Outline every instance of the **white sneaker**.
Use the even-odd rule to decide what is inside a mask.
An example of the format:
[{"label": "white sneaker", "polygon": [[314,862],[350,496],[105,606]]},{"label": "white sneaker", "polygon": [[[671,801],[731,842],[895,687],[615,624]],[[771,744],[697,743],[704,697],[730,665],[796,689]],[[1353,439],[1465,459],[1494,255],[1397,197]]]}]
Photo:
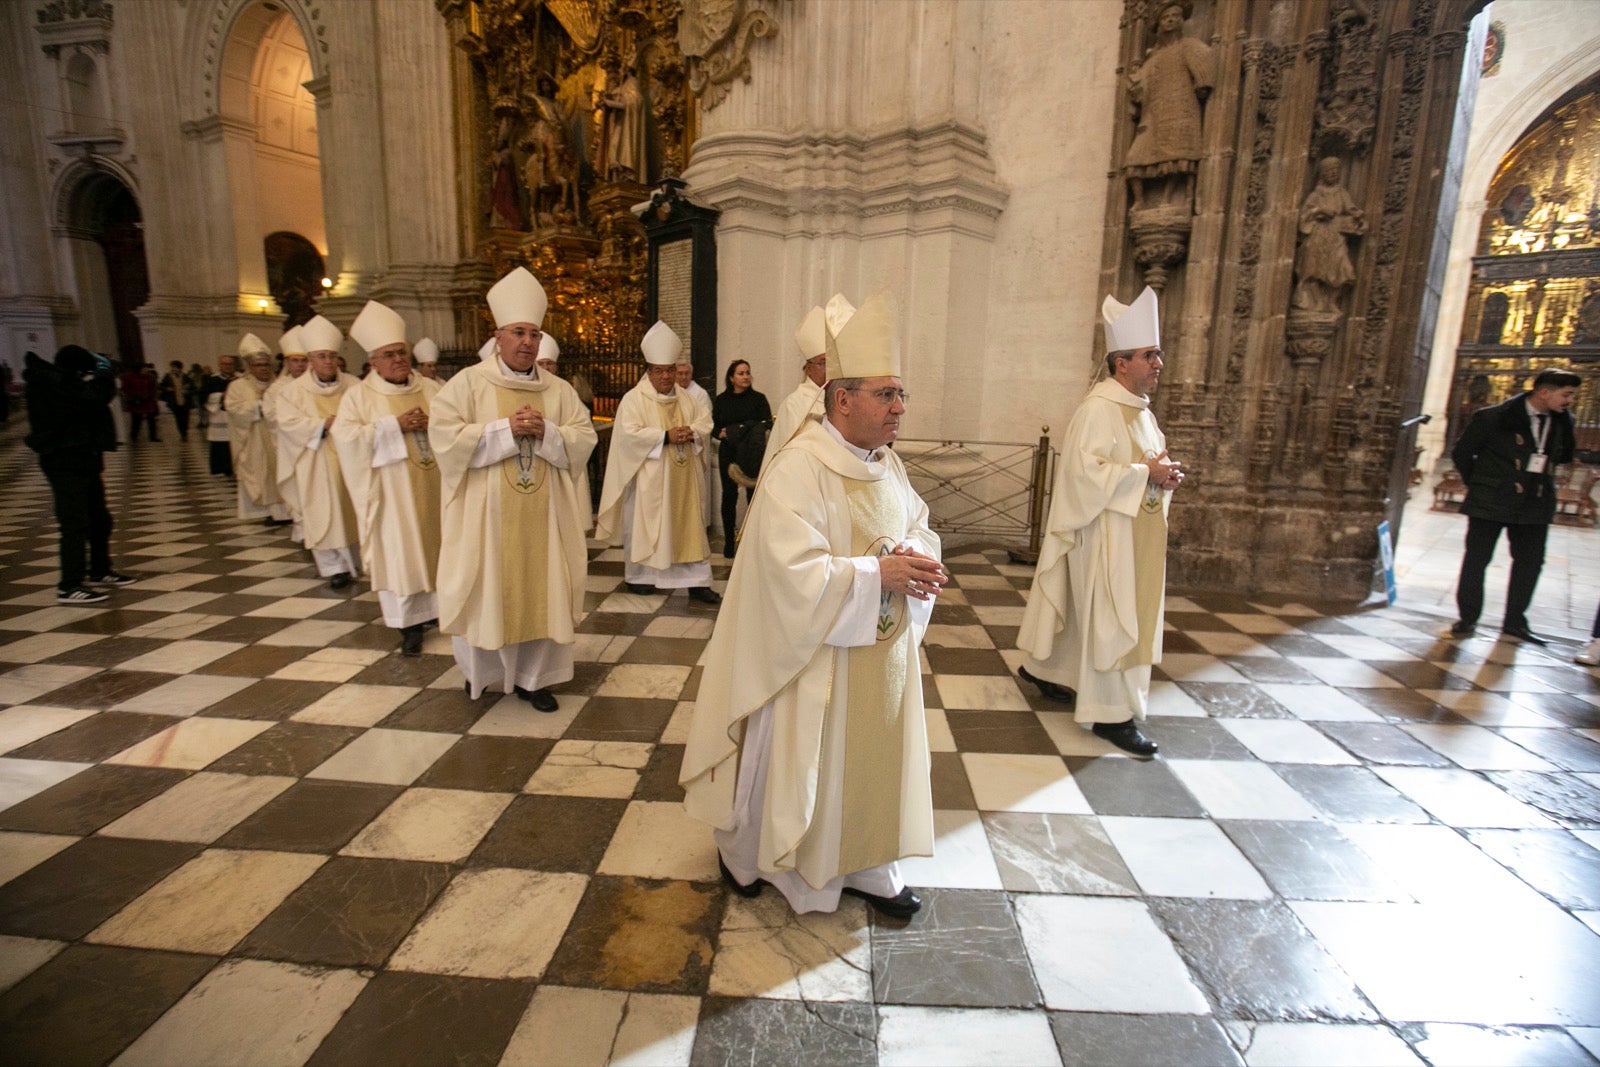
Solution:
[{"label": "white sneaker", "polygon": [[1585,665],[1594,666],[1600,665],[1600,636],[1592,640],[1583,651],[1575,657],[1575,662]]}]

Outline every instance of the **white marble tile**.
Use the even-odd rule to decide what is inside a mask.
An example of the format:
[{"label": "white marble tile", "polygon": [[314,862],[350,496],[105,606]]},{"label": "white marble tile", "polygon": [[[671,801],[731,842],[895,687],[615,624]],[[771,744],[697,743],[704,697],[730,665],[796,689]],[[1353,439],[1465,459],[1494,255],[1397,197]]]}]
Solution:
[{"label": "white marble tile", "polygon": [[0,810],[4,810],[57,784],[90,767],[89,763],[8,758],[0,758]]},{"label": "white marble tile", "polygon": [[1252,614],[1218,613],[1217,618],[1248,634],[1259,635],[1277,635],[1292,634],[1298,632],[1293,624],[1272,614]]},{"label": "white marble tile", "polygon": [[648,762],[654,746],[647,743],[574,740],[560,740],[555,745],[524,786],[524,792],[559,795],[605,797],[624,799],[631,798],[637,786],[641,772]]},{"label": "white marble tile", "polygon": [[1314,728],[1301,721],[1258,719],[1223,719],[1219,722],[1258,758],[1271,763],[1338,765],[1356,765],[1361,762]]},{"label": "white marble tile", "polygon": [[255,678],[198,674],[187,674],[136,695],[116,706],[113,710],[188,717],[230,697],[253,684]]},{"label": "white marble tile", "polygon": [[[1321,633],[1314,635],[1317,640],[1336,649],[1345,655],[1358,660],[1373,662],[1418,661],[1422,658],[1415,656],[1389,641],[1383,640],[1375,636]],[[1412,633],[1404,636],[1416,636]]]},{"label": "white marble tile", "polygon": [[[675,706],[673,713],[662,732],[659,743],[664,745],[685,744],[689,737],[689,726],[693,715],[694,701],[678,701]],[[930,744],[932,735],[931,714],[930,715]]]},{"label": "white marble tile", "polygon": [[1344,658],[1295,656],[1293,662],[1318,678],[1327,685],[1351,688],[1403,688],[1402,683],[1376,669],[1356,660]]},{"label": "white marble tile", "polygon": [[[536,712],[526,701],[513,695],[505,695],[493,705],[469,728],[468,733],[497,736],[534,737],[553,739],[560,739],[588,701],[586,697],[557,693],[558,710],[551,713]],[[460,689],[462,682],[458,676],[454,688]]]},{"label": "white marble tile", "polygon": [[622,663],[611,668],[605,679],[595,691],[594,696],[677,700],[692,670],[692,666]]},{"label": "white marble tile", "polygon": [[356,648],[329,647],[315,650],[304,657],[303,662],[331,663],[348,664],[366,667],[385,659],[390,653],[386,650]]},{"label": "white marble tile", "polygon": [[1410,724],[1400,728],[1461,766],[1473,770],[1524,770],[1550,773],[1559,770],[1556,766],[1494,732],[1477,725]]},{"label": "white marble tile", "polygon": [[1016,897],[1017,920],[1047,1008],[1054,1010],[1133,1013],[1209,1014],[1209,1006],[1173,946],[1140,901],[1098,897],[1023,895]]},{"label": "white marble tile", "polygon": [[208,850],[173,872],[88,935],[88,942],[218,955],[226,953],[326,861],[326,856],[266,851]]},{"label": "white marble tile", "polygon": [[1306,685],[1275,683],[1259,683],[1257,687],[1300,719],[1310,721],[1359,721],[1382,722],[1381,716],[1332,686],[1324,684]]},{"label": "white marble tile", "polygon": [[729,897],[707,991],[713,995],[791,1000],[863,1002],[872,1001],[870,925],[864,903],[845,896],[837,912],[796,915],[778,892],[766,891],[756,898]]},{"label": "white marble tile", "polygon": [[924,1067],[931,1064],[1035,1065],[1041,1067],[1061,1064],[1061,1057],[1046,1014],[1035,1011],[904,1006],[879,1006],[878,1063],[883,1067]]},{"label": "white marble tile", "polygon": [[362,623],[309,619],[293,623],[281,630],[259,640],[258,644],[278,646],[306,646],[321,648],[361,627]]},{"label": "white marble tile", "polygon": [[1018,626],[1022,623],[1025,607],[1021,605],[975,605],[971,609],[985,626]]},{"label": "white marble tile", "polygon": [[1101,816],[1101,824],[1145,894],[1155,896],[1196,897],[1263,900],[1272,898],[1272,891],[1242,853],[1213,822],[1203,819]]},{"label": "white marble tile", "polygon": [[367,730],[304,777],[318,779],[332,779],[407,786],[425,771],[459,739],[453,734],[375,728]]},{"label": "white marble tile", "polygon": [[365,668],[361,664],[317,661],[308,658],[289,663],[267,676],[273,680],[282,680],[339,683],[347,682]]},{"label": "white marble tile", "polygon": [[1570,1027],[1566,1032],[1548,1028],[1516,1028],[1430,1022],[1423,1027],[1425,1035],[1415,1040],[1417,1052],[1429,1062],[1440,1067],[1489,1064],[1567,1064],[1586,1062],[1588,1056]]},{"label": "white marble tile", "polygon": [[295,778],[200,772],[187,778],[111,823],[100,831],[103,836],[208,843],[215,841],[293,784]]},{"label": "white marble tile", "polygon": [[8,708],[0,709],[0,754],[22,747],[96,714],[92,709],[66,708],[19,704]]},{"label": "white marble tile", "polygon": [[581,899],[588,878],[578,874],[492,868],[461,871],[393,955],[387,969],[497,979],[539,979],[545,970]]},{"label": "white marble tile", "polygon": [[[212,579],[214,575],[203,573],[171,573],[158,575],[140,576],[138,586],[141,592],[153,591],[162,592],[171,592],[183,590]],[[145,529],[152,529],[149,525]]]},{"label": "white marble tile", "polygon": [[628,635],[593,634],[582,633],[576,635],[573,647],[574,659],[579,662],[616,663],[636,639]]},{"label": "white marble tile", "polygon": [[715,623],[713,619],[684,616],[662,616],[652,620],[643,631],[643,636],[694,639],[709,639],[713,632]]},{"label": "white marble tile", "polygon": [[78,841],[76,836],[0,831],[0,885],[10,881],[48,859]]},{"label": "white marble tile", "polygon": [[284,597],[261,606],[246,613],[247,617],[297,619],[307,619],[331,607],[338,602],[320,597]]},{"label": "white marble tile", "polygon": [[[193,637],[230,620],[229,616],[186,612],[180,612],[163,616],[123,632],[123,636],[172,640],[179,640]],[[211,577],[203,576],[199,580]]]},{"label": "white marble tile", "polygon": [[172,591],[159,596],[140,600],[137,604],[137,610],[169,613],[192,613],[218,598],[220,594],[189,591]]},{"label": "white marble tile", "polygon": [[1232,819],[1318,820],[1323,817],[1300,794],[1281,779],[1266,765],[1254,762],[1223,760],[1175,760],[1166,761],[1168,766],[1214,819]]},{"label": "white marble tile", "polygon": [[13,704],[29,703],[42,695],[98,673],[101,668],[55,664],[34,663],[19,667],[0,675],[0,703]]},{"label": "white marble tile", "polygon": [[1152,716],[1167,716],[1203,718],[1208,716],[1208,712],[1179,686],[1174,682],[1154,680],[1151,684],[1148,696],[1147,713]]},{"label": "white marble tile", "polygon": [[[25,664],[38,662],[104,639],[102,635],[64,632],[52,632],[33,635],[0,646],[0,663]],[[0,686],[4,686],[5,680],[0,677]],[[0,695],[7,691],[0,688]]]},{"label": "white marble tile", "polygon": [[1460,662],[1441,663],[1437,665],[1450,672],[1471,682],[1478,687],[1495,692],[1558,693],[1556,688],[1529,674],[1501,664],[1491,662],[1479,664]]},{"label": "white marble tile", "polygon": [[342,855],[450,863],[464,861],[513,799],[511,794],[425,788],[415,788],[405,791],[341,850]]},{"label": "white marble tile", "polygon": [[[956,752],[958,748],[948,725],[947,717],[942,709],[934,708],[925,708],[926,724],[930,752]],[[661,743],[670,743],[664,735]]]},{"label": "white marble tile", "polygon": [[1243,1056],[1248,1067],[1366,1067],[1375,1063],[1397,1067],[1422,1067],[1422,1063],[1401,1038],[1385,1026],[1362,1024],[1337,1024],[1294,1022],[1240,1023],[1228,1023],[1229,1030],[1236,1028],[1243,1032]]},{"label": "white marble tile", "polygon": [[1088,756],[1118,758],[1131,758],[1122,750],[1096,736],[1088,729],[1076,722],[1071,711],[1064,708],[1060,711],[1038,711],[1035,716],[1062,756]]},{"label": "white marble tile", "polygon": [[1007,675],[959,675],[937,674],[934,679],[942,706],[946,709],[961,710],[991,710],[1026,711],[1031,708],[1014,678]]},{"label": "white marble tile", "polygon": [[979,811],[1021,811],[1072,814],[1093,814],[1093,809],[1059,756],[998,753],[965,753],[961,756]]},{"label": "white marble tile", "polygon": [[294,721],[333,725],[368,727],[375,725],[421,691],[415,687],[360,684],[346,684],[330,691],[292,716]]},{"label": "white marble tile", "polygon": [[1456,829],[1435,824],[1413,825],[1340,824],[1338,829],[1414,899],[1425,904],[1495,913],[1505,910],[1554,908],[1543,896],[1474,845]]},{"label": "white marble tile", "polygon": [[305,1063],[369,981],[355,970],[328,970],[267,961],[236,959],[223,961],[114,1061],[115,1067],[166,1067],[173,1063],[267,1066]]},{"label": "white marble tile", "polygon": [[1191,631],[1186,635],[1212,656],[1242,656],[1278,659],[1282,656],[1269,646],[1262,644],[1253,635],[1220,631]]},{"label": "white marble tile", "polygon": [[715,881],[719,876],[717,853],[710,827],[690,817],[679,802],[633,801],[626,809],[598,867],[598,873],[653,878],[672,878],[693,881]]},{"label": "white marble tile", "polygon": [[1555,727],[1562,725],[1519,701],[1519,697],[1526,699],[1528,695],[1513,693],[1504,694],[1475,690],[1417,690],[1420,694],[1476,724],[1488,727],[1500,726]]},{"label": "white marble tile", "polygon": [[992,639],[985,628],[979,625],[956,625],[935,623],[928,626],[923,644],[944,647],[991,649],[995,647]]},{"label": "white marble tile", "polygon": [[65,942],[6,935],[0,935],[0,994],[10,988],[46,963],[67,946]]},{"label": "white marble tile", "polygon": [[899,861],[900,873],[908,885],[933,888],[1002,889],[1003,885],[981,818],[975,811],[937,810],[933,812],[935,840],[932,857],[908,857]]},{"label": "white marble tile", "polygon": [[1164,653],[1159,668],[1173,681],[1218,682],[1248,682],[1247,678],[1232,667],[1211,655],[1188,653]]},{"label": "white marble tile", "polygon": [[[265,580],[237,591],[242,595],[279,598],[294,598],[323,584],[320,579],[302,578],[276,578]],[[337,602],[318,597],[318,603],[324,608],[331,603]]]},{"label": "white marble tile", "polygon": [[139,766],[200,770],[270,727],[273,722],[195,717],[185,719],[105,760],[105,763]]},{"label": "white marble tile", "polygon": [[1451,826],[1554,829],[1555,825],[1530,806],[1516,800],[1474,773],[1465,770],[1410,767],[1374,766],[1374,772],[1437,818]]},{"label": "white marble tile", "polygon": [[700,998],[540,985],[500,1060],[501,1067],[543,1067],[549,1063],[570,1067],[686,1067],[690,1062],[699,1013]]}]

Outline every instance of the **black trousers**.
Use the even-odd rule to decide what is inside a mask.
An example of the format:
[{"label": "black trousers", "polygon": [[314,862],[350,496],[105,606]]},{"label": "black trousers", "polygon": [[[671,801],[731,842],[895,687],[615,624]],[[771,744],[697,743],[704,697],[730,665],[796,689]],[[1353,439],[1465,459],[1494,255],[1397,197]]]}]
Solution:
[{"label": "black trousers", "polygon": [[[725,557],[730,557],[734,554],[735,546],[738,494],[741,490],[740,486],[729,478],[726,465],[722,465],[719,469],[721,484],[721,515],[725,538],[723,553]],[[747,508],[750,502],[752,490],[744,487]]]},{"label": "black trousers", "polygon": [[[82,585],[86,576],[102,577],[112,570],[108,544],[114,521],[106,504],[102,477],[99,471],[44,469],[53,491],[55,513],[60,530],[60,590],[68,590]],[[88,557],[88,568],[86,573],[86,548]]]},{"label": "black trousers", "polygon": [[128,440],[133,442],[138,440],[141,423],[147,424],[149,441],[159,442],[158,417],[158,412],[148,413],[129,413],[129,429]]},{"label": "black trousers", "polygon": [[169,405],[169,409],[172,415],[181,440],[187,440],[189,431],[191,408],[186,405],[181,406]]},{"label": "black trousers", "polygon": [[1532,599],[1545,557],[1548,524],[1507,524],[1470,516],[1457,591],[1459,621],[1469,625],[1477,623],[1483,608],[1485,570],[1491,560],[1501,531],[1505,532],[1512,559],[1502,626],[1507,629],[1527,629],[1526,611]]}]

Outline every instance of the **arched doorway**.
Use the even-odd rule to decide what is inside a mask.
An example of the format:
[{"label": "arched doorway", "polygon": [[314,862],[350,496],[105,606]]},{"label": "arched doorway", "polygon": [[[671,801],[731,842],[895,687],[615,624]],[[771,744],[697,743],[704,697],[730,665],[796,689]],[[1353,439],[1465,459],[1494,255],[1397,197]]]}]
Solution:
[{"label": "arched doorway", "polygon": [[65,232],[77,284],[80,341],[87,347],[113,355],[131,366],[144,362],[142,335],[135,311],[148,301],[150,290],[140,207],[130,187],[117,176],[105,170],[89,169],[66,191],[64,204]]}]

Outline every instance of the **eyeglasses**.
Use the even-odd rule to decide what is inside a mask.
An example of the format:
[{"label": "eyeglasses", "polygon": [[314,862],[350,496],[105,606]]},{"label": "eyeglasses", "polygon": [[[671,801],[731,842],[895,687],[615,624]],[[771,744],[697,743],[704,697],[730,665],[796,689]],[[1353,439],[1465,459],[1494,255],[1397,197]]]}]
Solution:
[{"label": "eyeglasses", "polygon": [[891,387],[887,387],[870,390],[860,387],[855,387],[849,391],[858,392],[866,392],[886,406],[891,405],[897,400],[903,405],[908,405],[910,394],[904,390]]},{"label": "eyeglasses", "polygon": [[803,365],[808,367],[817,366],[825,366],[826,362],[826,355],[819,355],[806,360]]}]

